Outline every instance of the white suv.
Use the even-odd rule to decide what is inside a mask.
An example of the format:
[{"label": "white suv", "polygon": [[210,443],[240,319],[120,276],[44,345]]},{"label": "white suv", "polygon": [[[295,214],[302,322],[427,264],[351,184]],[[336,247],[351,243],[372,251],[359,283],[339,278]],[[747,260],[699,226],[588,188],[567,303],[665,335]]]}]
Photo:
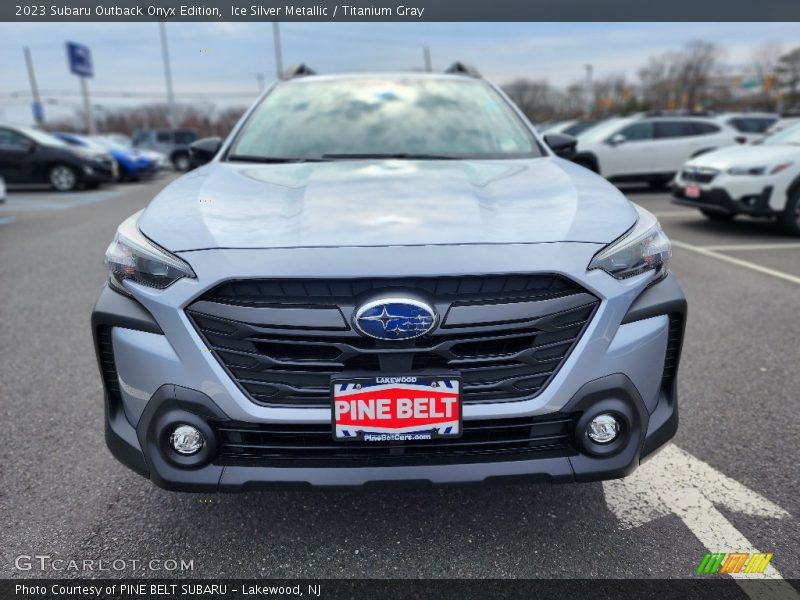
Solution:
[{"label": "white suv", "polygon": [[698,208],[707,217],[714,220],[728,220],[739,214],[768,217],[776,217],[784,230],[795,235],[800,235],[800,123],[766,138],[760,143],[722,149],[688,161],[676,177],[674,189],[674,203]]},{"label": "white suv", "polygon": [[577,153],[573,160],[615,182],[645,181],[654,186],[663,186],[670,182],[675,174],[688,159],[718,148],[735,144],[740,134],[730,126],[713,118],[675,116],[671,117],[643,117],[615,118],[591,128],[578,136]]}]

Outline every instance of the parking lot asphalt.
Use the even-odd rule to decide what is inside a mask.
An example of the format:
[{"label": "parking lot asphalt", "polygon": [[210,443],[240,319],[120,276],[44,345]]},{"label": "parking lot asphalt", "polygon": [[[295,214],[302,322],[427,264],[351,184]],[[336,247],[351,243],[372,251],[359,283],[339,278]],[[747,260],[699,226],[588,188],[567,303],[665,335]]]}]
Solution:
[{"label": "parking lot asphalt", "polygon": [[[565,485],[531,484],[401,491],[253,492],[234,495],[179,494],[161,490],[116,462],[104,446],[101,384],[92,347],[88,316],[106,274],[101,258],[120,220],[142,207],[169,178],[75,195],[72,199],[47,192],[11,192],[0,219],[0,341],[0,577],[93,575],[87,572],[22,570],[13,564],[20,554],[79,560],[127,561],[124,566],[94,576],[299,577],[692,577],[706,550],[732,552],[751,548],[707,547],[711,543],[746,543],[774,555],[771,565],[785,578],[800,578],[800,493],[797,442],[800,437],[800,349],[800,239],[783,236],[765,222],[712,223],[692,211],[670,204],[666,193],[628,187],[627,195],[658,215],[676,246],[672,267],[689,298],[690,312],[679,380],[681,425],[672,450],[655,457],[634,475],[642,490],[638,499],[619,497],[625,489],[600,483]],[[687,461],[702,461],[723,483],[706,495],[708,517],[688,518],[688,509],[644,511],[653,498],[646,491],[664,484],[661,472],[688,473]],[[147,564],[152,559],[192,560],[193,571],[153,571]]]}]

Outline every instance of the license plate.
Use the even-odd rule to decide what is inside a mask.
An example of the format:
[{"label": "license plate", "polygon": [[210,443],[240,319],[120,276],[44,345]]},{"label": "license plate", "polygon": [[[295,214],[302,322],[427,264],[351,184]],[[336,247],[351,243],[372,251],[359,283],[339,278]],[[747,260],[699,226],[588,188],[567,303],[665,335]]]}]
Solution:
[{"label": "license plate", "polygon": [[387,442],[399,441],[408,442],[460,437],[462,433],[462,417],[459,378],[451,376],[383,376],[366,378],[336,379],[332,381],[332,412],[333,438],[338,441]]},{"label": "license plate", "polygon": [[697,185],[689,185],[685,187],[685,196],[688,198],[693,198],[695,199],[700,197],[701,193],[700,187]]}]

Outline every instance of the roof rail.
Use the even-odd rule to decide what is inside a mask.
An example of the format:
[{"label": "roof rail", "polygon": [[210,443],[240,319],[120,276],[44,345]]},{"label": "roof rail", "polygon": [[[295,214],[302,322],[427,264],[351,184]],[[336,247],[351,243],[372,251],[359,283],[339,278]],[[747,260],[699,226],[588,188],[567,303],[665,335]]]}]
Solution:
[{"label": "roof rail", "polygon": [[299,77],[314,75],[317,73],[315,71],[303,63],[299,63],[288,68],[284,73],[284,79],[291,79]]},{"label": "roof rail", "polygon": [[464,75],[477,78],[481,78],[480,72],[472,65],[468,63],[460,61],[456,61],[445,70],[445,73],[452,74]]}]

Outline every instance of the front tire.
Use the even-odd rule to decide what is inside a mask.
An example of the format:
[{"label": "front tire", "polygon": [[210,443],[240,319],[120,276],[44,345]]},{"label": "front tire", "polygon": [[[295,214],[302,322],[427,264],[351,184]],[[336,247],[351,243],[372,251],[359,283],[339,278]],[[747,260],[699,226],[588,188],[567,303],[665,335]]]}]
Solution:
[{"label": "front tire", "polygon": [[800,236],[800,190],[795,190],[788,199],[785,209],[778,219],[781,229],[788,234],[796,236]]},{"label": "front tire", "polygon": [[183,172],[188,171],[191,167],[191,161],[188,155],[182,153],[174,156],[173,160],[173,164],[176,170]]},{"label": "front tire", "polygon": [[75,190],[79,182],[78,175],[75,169],[67,165],[61,164],[56,164],[49,169],[48,174],[48,180],[52,188],[60,192],[67,192]]},{"label": "front tire", "polygon": [[704,216],[710,220],[720,222],[725,222],[733,220],[734,215],[726,213],[714,211],[701,210],[701,212]]}]

